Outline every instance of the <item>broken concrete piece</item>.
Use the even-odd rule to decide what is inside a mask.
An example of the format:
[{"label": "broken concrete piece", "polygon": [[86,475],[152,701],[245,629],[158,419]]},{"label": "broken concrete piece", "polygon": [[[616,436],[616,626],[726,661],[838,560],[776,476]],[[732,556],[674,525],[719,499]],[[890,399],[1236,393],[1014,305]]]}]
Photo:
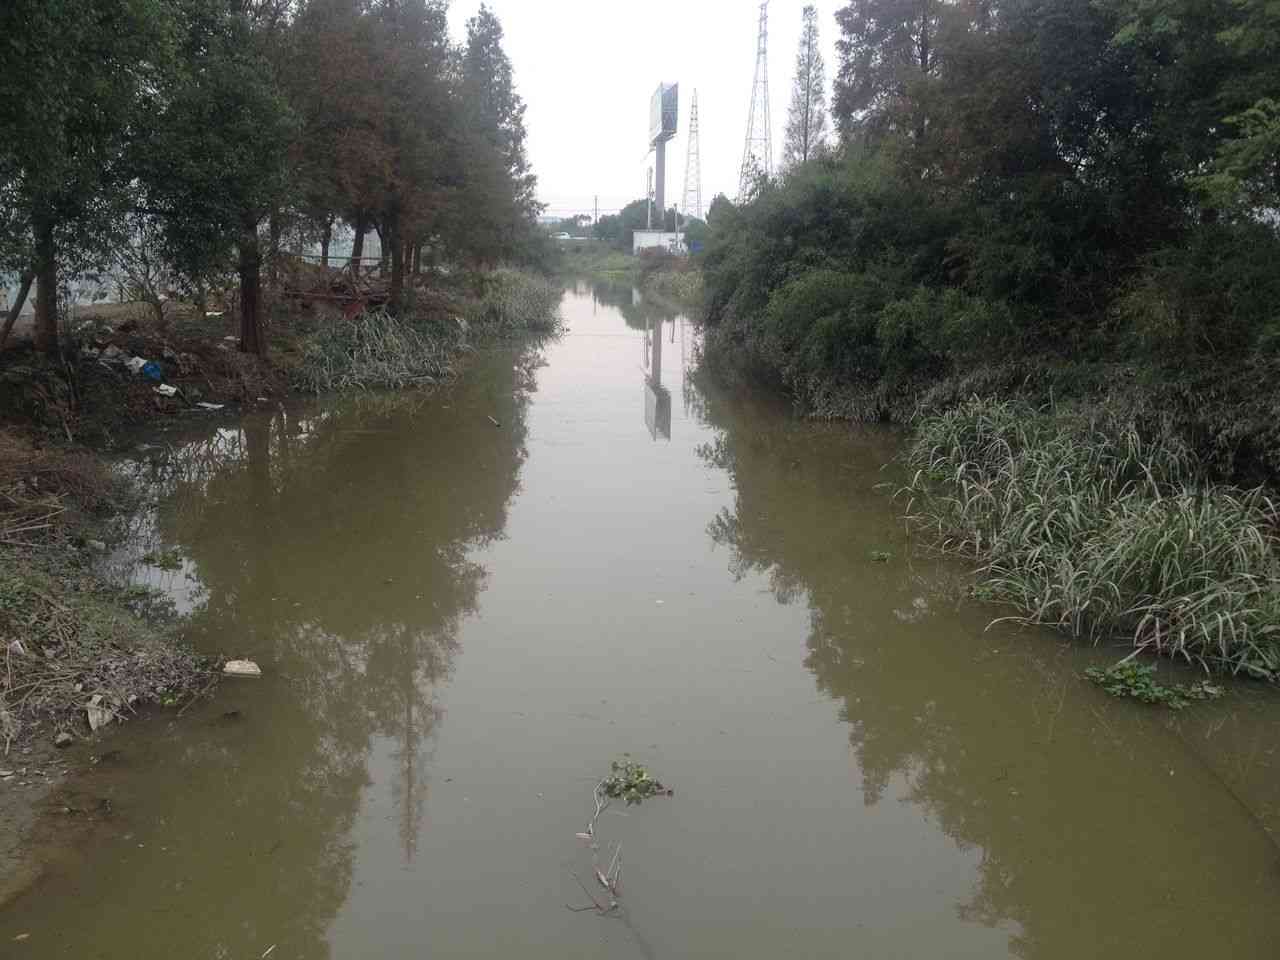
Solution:
[{"label": "broken concrete piece", "polygon": [[255,677],[261,677],[262,673],[261,669],[254,661],[248,660],[232,660],[225,663],[223,671],[224,675],[232,676]]},{"label": "broken concrete piece", "polygon": [[54,743],[57,748],[64,748],[70,746],[73,742],[74,739],[71,734],[65,731],[62,731],[55,736]]}]

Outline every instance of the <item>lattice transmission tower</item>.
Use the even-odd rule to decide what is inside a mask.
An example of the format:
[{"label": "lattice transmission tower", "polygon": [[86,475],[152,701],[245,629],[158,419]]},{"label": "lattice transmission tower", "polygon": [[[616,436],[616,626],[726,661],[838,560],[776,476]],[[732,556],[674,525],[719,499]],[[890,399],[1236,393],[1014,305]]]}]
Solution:
[{"label": "lattice transmission tower", "polygon": [[682,211],[685,217],[692,216],[703,220],[702,191],[702,181],[701,174],[697,90],[693,94],[688,134],[687,152]]},{"label": "lattice transmission tower", "polygon": [[767,61],[767,14],[768,0],[763,0],[760,5],[757,53],[753,85],[741,171],[738,197],[740,201],[746,198],[754,185],[755,177],[760,173],[770,177],[773,171],[771,129]]}]

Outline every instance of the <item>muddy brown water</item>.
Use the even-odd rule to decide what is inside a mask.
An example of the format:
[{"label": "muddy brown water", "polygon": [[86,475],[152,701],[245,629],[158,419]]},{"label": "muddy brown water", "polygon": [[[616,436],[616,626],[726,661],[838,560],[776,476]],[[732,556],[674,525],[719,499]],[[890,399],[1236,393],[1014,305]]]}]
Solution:
[{"label": "muddy brown water", "polygon": [[[996,612],[966,599],[966,565],[932,556],[908,539],[891,495],[900,440],[890,433],[795,421],[785,409],[715,387],[690,373],[695,336],[686,320],[623,290],[581,285],[566,292],[562,339],[481,353],[455,388],[426,397],[372,397],[277,410],[170,435],[124,466],[156,492],[131,554],[165,558],[137,570],[191,616],[190,637],[201,649],[257,659],[263,680],[225,682],[215,700],[141,719],[78,751],[107,756],[69,787],[101,816],[33,889],[0,913],[0,955],[38,958],[781,957],[1265,958],[1280,952],[1280,704],[1268,691],[1247,687],[1179,714],[1111,700],[1078,676],[1115,652],[1079,649],[1044,631],[987,625]],[[623,843],[623,907],[610,917],[569,910],[587,902],[573,875],[590,878],[583,842],[594,780],[624,751],[646,763],[676,794],[601,817],[600,840]]]}]

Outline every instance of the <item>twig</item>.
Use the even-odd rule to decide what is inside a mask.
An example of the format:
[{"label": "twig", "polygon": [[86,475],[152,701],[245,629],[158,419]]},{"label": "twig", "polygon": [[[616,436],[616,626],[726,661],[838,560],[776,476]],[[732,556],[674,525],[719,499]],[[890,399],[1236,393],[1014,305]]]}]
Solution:
[{"label": "twig", "polygon": [[[610,908],[606,908],[598,902],[591,892],[576,873],[570,873],[583,891],[593,903],[595,909],[601,913],[605,913]],[[586,910],[591,908],[582,908]],[[569,909],[574,910],[571,906]]]},{"label": "twig", "polygon": [[179,718],[185,713],[196,700],[200,698],[214,686],[218,678],[216,673],[204,688],[192,697],[184,707],[175,715]]}]

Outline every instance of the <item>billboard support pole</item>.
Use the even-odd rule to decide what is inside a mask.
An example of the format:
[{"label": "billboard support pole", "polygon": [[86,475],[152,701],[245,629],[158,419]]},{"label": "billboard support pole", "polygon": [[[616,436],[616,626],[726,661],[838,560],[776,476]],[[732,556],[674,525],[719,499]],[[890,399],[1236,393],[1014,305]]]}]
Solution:
[{"label": "billboard support pole", "polygon": [[660,140],[656,145],[655,199],[654,204],[659,220],[661,229],[665,229],[665,154],[666,140]]}]

